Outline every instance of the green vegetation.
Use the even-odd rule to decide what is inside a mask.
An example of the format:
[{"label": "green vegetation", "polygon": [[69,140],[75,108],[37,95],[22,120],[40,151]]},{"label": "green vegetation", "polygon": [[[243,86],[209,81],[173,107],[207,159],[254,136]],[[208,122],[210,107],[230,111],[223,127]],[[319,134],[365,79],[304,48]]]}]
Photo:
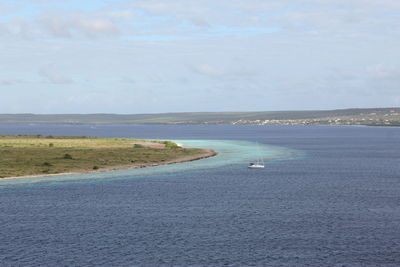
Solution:
[{"label": "green vegetation", "polygon": [[166,144],[165,145],[165,147],[170,148],[176,148],[180,147],[175,143],[170,141],[166,141],[162,143]]},{"label": "green vegetation", "polygon": [[65,137],[46,136],[38,135],[33,136],[21,135],[16,136],[4,135],[0,135],[0,178],[30,175],[45,174],[52,174],[79,171],[95,170],[123,166],[139,167],[177,160],[186,157],[195,157],[204,155],[205,151],[201,149],[191,149],[181,148],[172,142],[154,141],[134,139],[118,138]]},{"label": "green vegetation", "polygon": [[140,144],[134,144],[134,146],[132,147],[137,148],[144,148],[144,146]]},{"label": "green vegetation", "polygon": [[65,155],[64,153],[63,159],[72,159],[72,156],[70,154],[66,153]]}]

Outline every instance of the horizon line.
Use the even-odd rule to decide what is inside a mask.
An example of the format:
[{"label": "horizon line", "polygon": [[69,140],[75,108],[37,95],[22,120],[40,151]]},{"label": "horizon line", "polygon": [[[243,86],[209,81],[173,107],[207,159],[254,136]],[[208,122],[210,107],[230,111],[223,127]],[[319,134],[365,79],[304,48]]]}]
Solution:
[{"label": "horizon line", "polygon": [[362,108],[356,107],[358,108],[349,108],[327,109],[316,109],[282,110],[269,110],[247,111],[192,111],[172,112],[168,112],[146,113],[106,113],[102,112],[86,113],[30,113],[26,112],[22,113],[0,113],[0,115],[148,115],[171,114],[187,114],[192,113],[190,114],[199,113],[247,113],[270,112],[306,112],[315,111],[313,112],[320,111],[341,111],[346,110],[379,109],[399,109],[400,107],[374,107]]}]

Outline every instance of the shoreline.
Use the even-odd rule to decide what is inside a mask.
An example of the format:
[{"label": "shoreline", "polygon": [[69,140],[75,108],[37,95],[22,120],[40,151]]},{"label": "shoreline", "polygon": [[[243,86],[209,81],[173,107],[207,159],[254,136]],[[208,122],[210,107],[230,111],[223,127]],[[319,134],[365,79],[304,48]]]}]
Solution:
[{"label": "shoreline", "polygon": [[62,173],[46,174],[29,175],[21,176],[16,176],[0,178],[0,181],[20,179],[52,177],[70,175],[78,175],[94,173],[101,173],[114,171],[121,170],[127,170],[151,167],[181,163],[189,162],[199,160],[216,156],[218,153],[211,149],[203,149],[203,153],[198,155],[190,156],[186,156],[166,161],[162,162],[154,163],[147,163],[127,165],[111,166],[96,170],[79,170],[71,172]]}]

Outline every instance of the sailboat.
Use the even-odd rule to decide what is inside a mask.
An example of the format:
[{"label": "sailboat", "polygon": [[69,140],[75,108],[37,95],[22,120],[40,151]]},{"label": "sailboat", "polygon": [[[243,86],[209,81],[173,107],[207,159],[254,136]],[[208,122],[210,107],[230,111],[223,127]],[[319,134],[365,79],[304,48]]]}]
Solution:
[{"label": "sailboat", "polygon": [[[257,162],[251,163],[247,166],[249,167],[247,168],[256,169],[265,168],[264,162],[262,158],[260,158],[255,161]],[[260,150],[258,146],[258,142],[257,145],[258,150]]]},{"label": "sailboat", "polygon": [[265,168],[264,162],[262,161],[257,161],[254,163],[250,163],[248,166],[248,168]]}]

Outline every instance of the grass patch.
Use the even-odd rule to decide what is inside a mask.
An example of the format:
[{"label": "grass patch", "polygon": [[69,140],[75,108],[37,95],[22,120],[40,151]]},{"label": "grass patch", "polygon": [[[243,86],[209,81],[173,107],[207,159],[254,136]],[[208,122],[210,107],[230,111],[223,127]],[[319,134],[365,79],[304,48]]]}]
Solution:
[{"label": "grass patch", "polygon": [[165,142],[123,138],[70,137],[44,136],[40,135],[30,136],[23,135],[15,136],[0,136],[0,178],[40,174],[52,174],[77,171],[94,170],[101,170],[102,168],[127,165],[126,166],[150,164],[156,164],[181,158],[185,156],[195,156],[203,154],[205,150],[199,149],[188,149],[172,145],[173,143],[162,148],[155,148],[142,145],[136,147],[135,143],[160,143],[165,144]]}]

